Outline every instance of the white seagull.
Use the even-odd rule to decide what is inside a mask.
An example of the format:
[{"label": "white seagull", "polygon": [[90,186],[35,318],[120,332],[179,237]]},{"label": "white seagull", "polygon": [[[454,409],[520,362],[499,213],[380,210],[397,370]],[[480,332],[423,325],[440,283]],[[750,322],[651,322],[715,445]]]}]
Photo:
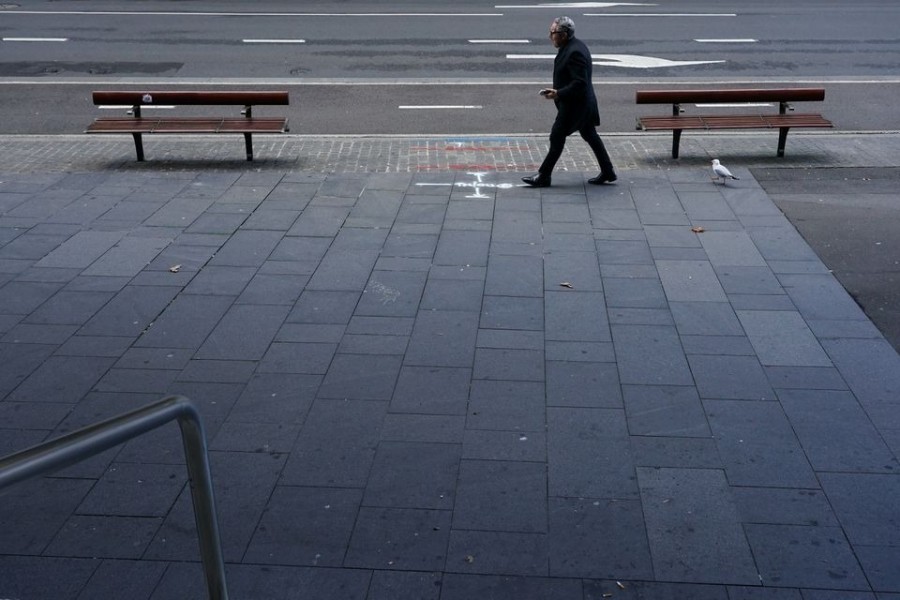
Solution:
[{"label": "white seagull", "polygon": [[717,179],[722,178],[723,185],[727,179],[739,180],[739,178],[733,175],[725,166],[721,165],[719,159],[712,159],[712,170]]}]

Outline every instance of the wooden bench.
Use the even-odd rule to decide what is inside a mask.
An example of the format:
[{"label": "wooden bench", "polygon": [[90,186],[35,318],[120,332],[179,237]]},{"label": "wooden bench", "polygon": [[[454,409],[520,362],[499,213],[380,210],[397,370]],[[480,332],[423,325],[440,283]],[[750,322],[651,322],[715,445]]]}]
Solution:
[{"label": "wooden bench", "polygon": [[[91,134],[110,134],[131,133],[134,139],[138,162],[144,160],[142,134],[244,134],[247,160],[253,161],[252,134],[269,134],[288,132],[287,119],[282,117],[253,117],[251,107],[262,105],[289,105],[289,97],[287,91],[94,91],[92,95],[94,105],[130,106],[129,116],[96,118],[84,132]],[[242,106],[241,117],[196,117],[142,116],[141,108],[165,105]]]},{"label": "wooden bench", "polygon": [[[794,114],[790,102],[819,102],[824,100],[825,90],[821,88],[793,88],[789,89],[733,89],[636,91],[636,104],[672,104],[672,116],[647,116],[638,118],[636,127],[640,130],[673,130],[672,158],[678,158],[681,134],[683,130],[753,129],[779,129],[777,156],[783,157],[788,131],[794,127],[813,128],[830,128],[834,125],[820,114]],[[748,113],[741,114],[693,115],[685,114],[682,105],[687,103],[714,104],[775,103],[779,105],[779,113],[756,114]]]}]

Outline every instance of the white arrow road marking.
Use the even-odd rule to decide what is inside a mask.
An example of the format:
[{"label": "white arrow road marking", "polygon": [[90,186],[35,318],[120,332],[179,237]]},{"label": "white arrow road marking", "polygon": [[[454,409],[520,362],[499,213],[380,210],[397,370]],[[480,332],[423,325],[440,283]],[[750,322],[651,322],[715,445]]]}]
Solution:
[{"label": "white arrow road marking", "polygon": [[[671,67],[712,64],[724,63],[724,60],[702,61],[676,61],[649,56],[608,54],[610,55],[593,55],[593,65],[641,69]],[[550,54],[507,54],[506,59],[553,59],[556,55]]]}]

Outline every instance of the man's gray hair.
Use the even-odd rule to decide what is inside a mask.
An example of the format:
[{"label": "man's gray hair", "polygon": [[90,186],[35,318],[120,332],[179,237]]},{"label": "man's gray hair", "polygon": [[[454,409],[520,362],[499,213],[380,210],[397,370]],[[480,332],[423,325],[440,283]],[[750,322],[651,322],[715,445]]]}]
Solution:
[{"label": "man's gray hair", "polygon": [[560,16],[553,20],[557,26],[558,30],[564,30],[568,38],[573,38],[575,31],[575,26],[574,22],[570,17],[566,16]]}]

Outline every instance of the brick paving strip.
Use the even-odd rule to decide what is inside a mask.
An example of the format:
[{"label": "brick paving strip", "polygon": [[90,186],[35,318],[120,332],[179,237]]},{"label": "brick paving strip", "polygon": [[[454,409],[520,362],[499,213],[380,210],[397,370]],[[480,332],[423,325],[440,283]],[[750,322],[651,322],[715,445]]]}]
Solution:
[{"label": "brick paving strip", "polygon": [[[134,163],[131,142],[62,137],[3,136],[0,151],[0,456],[175,393],[195,400],[207,426],[231,597],[344,599],[596,598],[888,598],[900,593],[900,358],[759,185],[750,166],[896,166],[900,135],[797,135],[789,140],[786,159],[775,159],[773,136],[687,136],[676,166],[665,136],[607,136],[621,174],[617,186],[585,186],[594,169],[575,140],[551,189],[525,189],[517,183],[544,152],[541,138],[261,138],[254,164],[242,160],[241,145],[167,139],[147,145],[148,163]],[[202,598],[205,594],[179,437],[171,426],[66,470],[7,490],[0,501],[0,598]],[[711,155],[728,156],[739,183],[714,184],[705,166]]]}]

